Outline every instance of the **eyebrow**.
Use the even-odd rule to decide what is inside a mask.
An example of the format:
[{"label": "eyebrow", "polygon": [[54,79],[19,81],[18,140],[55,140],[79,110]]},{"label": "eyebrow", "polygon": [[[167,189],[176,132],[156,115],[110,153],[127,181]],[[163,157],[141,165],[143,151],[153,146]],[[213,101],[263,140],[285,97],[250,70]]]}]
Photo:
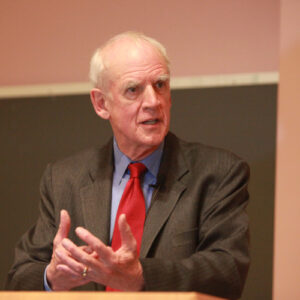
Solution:
[{"label": "eyebrow", "polygon": [[170,76],[168,74],[165,74],[158,76],[158,80],[166,82],[166,81],[170,80]]},{"label": "eyebrow", "polygon": [[[126,89],[133,87],[136,87],[140,85],[142,83],[139,81],[134,80],[130,80],[124,84],[123,88]],[[157,77],[155,81],[161,81],[166,82],[170,80],[170,78],[169,74],[162,74]]]},{"label": "eyebrow", "polygon": [[139,83],[141,82],[137,81],[131,80],[125,83],[123,88],[126,89],[127,89],[131,87],[135,87],[141,84]]}]

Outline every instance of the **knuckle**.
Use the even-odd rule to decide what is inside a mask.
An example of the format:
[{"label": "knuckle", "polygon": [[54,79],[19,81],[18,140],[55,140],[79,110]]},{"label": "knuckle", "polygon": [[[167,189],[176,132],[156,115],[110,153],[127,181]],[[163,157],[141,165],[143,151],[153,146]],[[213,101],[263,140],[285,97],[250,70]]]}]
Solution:
[{"label": "knuckle", "polygon": [[60,259],[61,255],[61,251],[59,249],[55,249],[54,254],[55,258],[59,257]]},{"label": "knuckle", "polygon": [[91,257],[87,255],[84,255],[81,260],[82,262],[83,263],[87,265],[91,264]]},{"label": "knuckle", "polygon": [[115,255],[113,255],[110,259],[109,261],[110,265],[115,266],[119,265],[120,261],[119,257]]},{"label": "knuckle", "polygon": [[101,243],[98,241],[97,241],[94,246],[96,252],[99,252],[97,253],[101,252],[102,246],[101,248]]},{"label": "knuckle", "polygon": [[72,253],[74,253],[76,251],[76,247],[72,244],[68,244],[67,246],[67,250]]},{"label": "knuckle", "polygon": [[85,267],[83,267],[79,265],[78,265],[76,266],[75,267],[75,271],[79,273],[82,273],[84,268]]},{"label": "knuckle", "polygon": [[58,245],[59,241],[58,236],[56,235],[53,241],[53,245],[56,246]]},{"label": "knuckle", "polygon": [[132,248],[135,249],[137,248],[137,242],[134,238],[131,243]]}]

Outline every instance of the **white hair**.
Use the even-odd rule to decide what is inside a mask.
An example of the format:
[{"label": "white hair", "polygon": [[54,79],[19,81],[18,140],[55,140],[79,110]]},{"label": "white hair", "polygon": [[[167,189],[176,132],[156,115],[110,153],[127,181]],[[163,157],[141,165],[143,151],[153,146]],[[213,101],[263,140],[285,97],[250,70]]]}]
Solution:
[{"label": "white hair", "polygon": [[156,49],[157,49],[162,56],[166,63],[169,72],[169,65],[170,65],[166,50],[164,46],[156,40],[141,33],[132,31],[128,31],[115,36],[110,39],[95,51],[90,61],[90,68],[89,77],[94,87],[103,87],[104,76],[103,75],[105,69],[105,65],[103,59],[103,55],[102,50],[114,42],[121,39],[126,38],[130,38],[138,44],[145,41],[149,43]]}]

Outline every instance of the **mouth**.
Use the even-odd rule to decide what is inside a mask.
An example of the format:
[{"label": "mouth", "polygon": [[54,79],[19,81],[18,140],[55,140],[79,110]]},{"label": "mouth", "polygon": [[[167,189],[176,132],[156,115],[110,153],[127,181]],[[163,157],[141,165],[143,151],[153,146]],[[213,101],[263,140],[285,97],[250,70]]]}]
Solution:
[{"label": "mouth", "polygon": [[159,121],[159,119],[152,119],[150,120],[149,120],[142,122],[142,124],[147,125],[154,125],[158,123]]}]

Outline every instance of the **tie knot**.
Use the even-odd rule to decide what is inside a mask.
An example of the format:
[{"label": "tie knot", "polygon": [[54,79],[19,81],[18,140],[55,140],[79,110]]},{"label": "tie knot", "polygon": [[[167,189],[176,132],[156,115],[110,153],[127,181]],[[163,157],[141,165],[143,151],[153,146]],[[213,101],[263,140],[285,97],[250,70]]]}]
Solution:
[{"label": "tie knot", "polygon": [[145,173],[146,169],[147,169],[145,165],[141,163],[132,163],[128,165],[128,168],[130,172],[130,178],[134,178],[138,177],[138,178]]}]

